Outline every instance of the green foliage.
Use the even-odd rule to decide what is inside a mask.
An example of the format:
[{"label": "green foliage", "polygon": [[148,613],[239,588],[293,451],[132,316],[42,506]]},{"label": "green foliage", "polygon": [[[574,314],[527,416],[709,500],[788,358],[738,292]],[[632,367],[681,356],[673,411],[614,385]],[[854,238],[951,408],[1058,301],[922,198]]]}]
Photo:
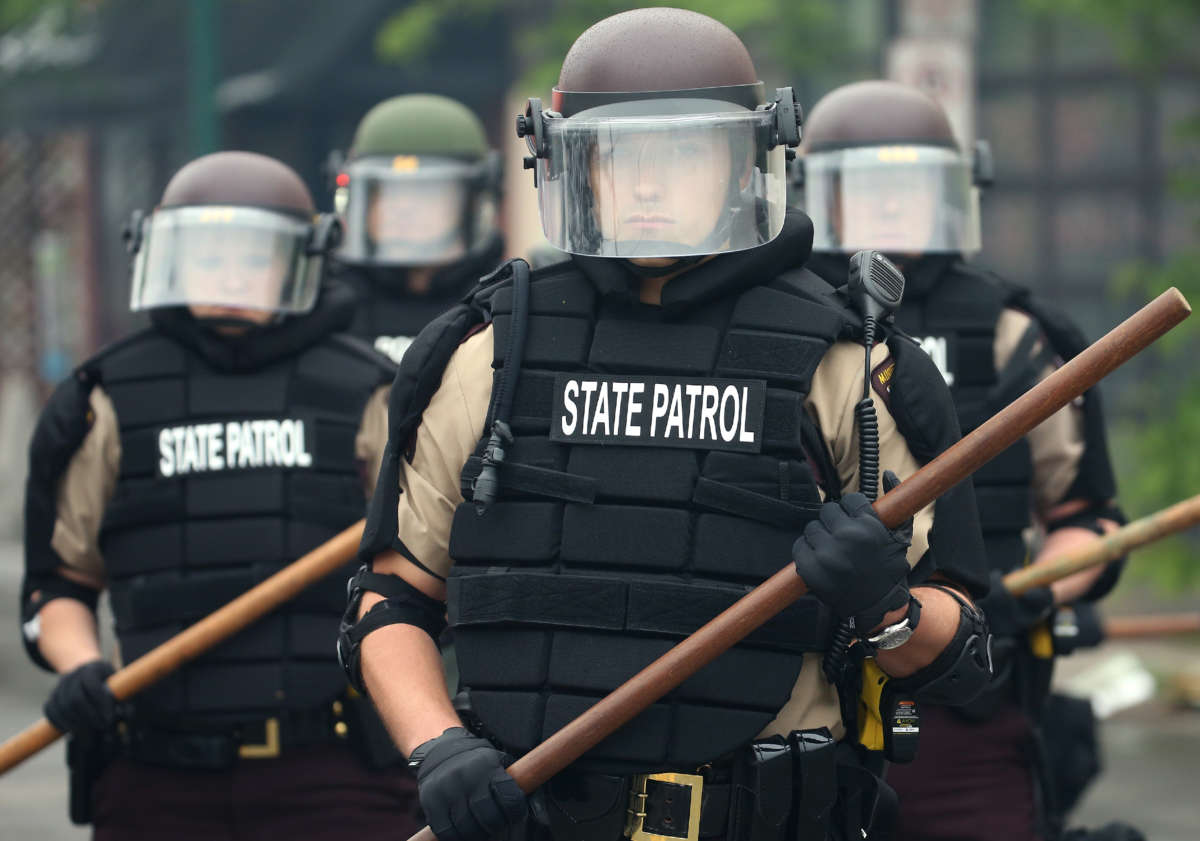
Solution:
[{"label": "green foliage", "polygon": [[0,32],[6,31],[12,28],[28,24],[38,13],[51,6],[73,7],[77,3],[70,0],[60,0],[56,2],[49,0],[0,0]]},{"label": "green foliage", "polygon": [[[1122,500],[1131,517],[1145,515],[1200,492],[1200,460],[1194,452],[1200,441],[1200,378],[1195,375],[1196,361],[1200,356],[1200,317],[1193,316],[1146,351],[1153,367],[1123,394],[1119,409],[1124,420],[1114,431],[1112,446],[1118,462]],[[1193,0],[1025,0],[1032,8],[1059,16],[1068,27],[1073,20],[1103,28],[1125,64],[1151,82],[1165,70],[1178,67],[1196,68],[1200,62],[1195,46],[1200,27],[1200,6]],[[1190,248],[1170,256],[1160,264],[1140,263],[1119,268],[1110,286],[1115,297],[1123,302],[1146,301],[1174,285],[1195,305],[1200,305],[1200,248]],[[1200,589],[1200,541],[1184,536],[1142,550],[1133,574],[1148,577],[1165,589],[1176,592]],[[1168,187],[1175,198],[1200,201],[1200,168],[1191,167],[1172,174]],[[1200,154],[1200,114],[1194,114],[1171,128],[1177,137]],[[1196,233],[1200,233],[1200,205],[1194,205]]]},{"label": "green foliage", "polygon": [[1027,7],[1069,21],[1083,22],[1101,27],[1107,33],[1122,59],[1131,69],[1143,73],[1152,73],[1166,66],[1185,63],[1195,65],[1200,59],[1195,49],[1196,38],[1200,28],[1200,10],[1195,0],[1025,0]]},{"label": "green foliage", "polygon": [[580,33],[600,19],[631,8],[647,6],[672,6],[705,13],[720,20],[750,43],[752,53],[759,56],[759,47],[773,65],[790,73],[824,65],[845,42],[843,8],[834,0],[741,0],[735,4],[725,0],[652,0],[639,4],[611,0],[560,0],[550,3],[527,0],[419,0],[388,18],[376,38],[376,56],[384,63],[411,65],[426,59],[437,46],[439,29],[458,20],[506,13],[516,22],[513,27],[513,52],[519,59],[517,86],[524,90],[547,92],[555,82],[563,56]]}]

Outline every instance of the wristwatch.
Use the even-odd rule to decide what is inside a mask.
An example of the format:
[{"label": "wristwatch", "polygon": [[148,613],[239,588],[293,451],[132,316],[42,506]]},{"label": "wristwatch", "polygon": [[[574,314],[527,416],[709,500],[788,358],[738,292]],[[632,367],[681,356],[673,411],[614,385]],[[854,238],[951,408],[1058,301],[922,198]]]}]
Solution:
[{"label": "wristwatch", "polygon": [[921,607],[920,601],[910,594],[907,614],[900,621],[885,627],[877,633],[867,637],[864,641],[869,651],[883,651],[895,649],[908,641],[915,631],[919,623]]}]

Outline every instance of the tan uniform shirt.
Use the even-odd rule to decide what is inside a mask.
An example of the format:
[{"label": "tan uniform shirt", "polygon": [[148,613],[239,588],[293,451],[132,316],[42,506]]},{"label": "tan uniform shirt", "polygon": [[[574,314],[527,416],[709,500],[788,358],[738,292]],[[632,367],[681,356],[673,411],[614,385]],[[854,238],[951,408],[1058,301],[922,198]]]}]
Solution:
[{"label": "tan uniform shirt", "polygon": [[[1064,497],[1078,474],[1078,467],[1085,449],[1083,409],[1077,400],[1066,406],[1029,432],[1026,437],[1031,448],[1035,513],[1044,520],[1047,513],[1055,506],[1065,501]],[[1013,309],[1005,309],[996,324],[994,344],[994,362],[998,372],[1008,364],[1022,337],[1033,322],[1028,314]],[[1056,370],[1057,365],[1048,365],[1039,375],[1040,382]],[[1036,344],[1030,354],[1037,354],[1040,350],[1044,339]]]},{"label": "tan uniform shirt", "polygon": [[[447,576],[453,564],[448,549],[453,513],[463,499],[460,488],[460,472],[482,435],[493,383],[493,341],[490,327],[466,340],[451,357],[440,386],[421,418],[412,464],[402,464],[398,517],[398,536],[419,562],[438,575]],[[805,407],[822,432],[844,488],[858,488],[858,436],[853,409],[863,390],[863,347],[857,344],[841,341],[831,348],[815,371]],[[820,668],[820,654],[808,654],[789,701],[762,735],[783,734],[795,729],[828,726],[841,735],[836,690],[825,680]],[[881,470],[891,469],[904,479],[920,467],[900,434],[884,401],[871,389],[878,416]],[[926,551],[934,513],[931,505],[917,514],[909,560],[914,565]],[[873,349],[872,368],[878,368],[889,356],[885,345]],[[780,558],[781,568],[789,559]]]},{"label": "tan uniform shirt", "polygon": [[[104,515],[116,485],[121,457],[118,420],[111,400],[100,386],[95,386],[89,397],[92,425],[82,444],[70,461],[59,486],[57,498],[57,517],[50,545],[69,568],[98,586],[102,585],[105,577],[103,560],[99,547],[99,534]],[[387,405],[390,386],[381,386],[373,393],[366,406],[355,442],[355,457],[365,464],[367,481],[366,494],[369,499],[378,472],[387,438]]]}]

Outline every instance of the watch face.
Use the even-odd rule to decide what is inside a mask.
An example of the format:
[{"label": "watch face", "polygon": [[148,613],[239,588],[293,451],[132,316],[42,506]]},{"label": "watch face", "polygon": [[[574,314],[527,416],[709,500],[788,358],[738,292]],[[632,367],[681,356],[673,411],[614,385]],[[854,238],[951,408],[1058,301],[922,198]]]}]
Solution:
[{"label": "watch face", "polygon": [[874,645],[878,650],[890,650],[899,647],[908,641],[915,631],[910,627],[905,626],[897,629],[888,629],[876,637],[871,639]]}]

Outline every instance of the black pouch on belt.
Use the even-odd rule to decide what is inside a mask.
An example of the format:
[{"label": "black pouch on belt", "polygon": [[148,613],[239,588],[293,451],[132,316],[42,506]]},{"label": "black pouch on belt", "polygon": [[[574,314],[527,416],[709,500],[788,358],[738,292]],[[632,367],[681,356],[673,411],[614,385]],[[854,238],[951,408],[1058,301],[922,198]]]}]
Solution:
[{"label": "black pouch on belt", "polygon": [[353,751],[368,768],[375,770],[403,764],[406,759],[395,745],[383,722],[370,699],[355,692],[348,692],[342,701],[345,711],[345,717],[348,728],[348,740]]},{"label": "black pouch on belt", "polygon": [[820,841],[829,837],[831,828],[831,817],[838,794],[838,785],[835,752],[837,745],[827,727],[811,730],[798,730],[789,734],[789,744],[794,762],[794,797],[792,837],[801,841]]},{"label": "black pouch on belt", "polygon": [[794,785],[792,751],[784,737],[774,737],[751,744],[748,749],[741,752],[734,767],[727,839],[731,841],[781,841],[788,836],[789,816],[792,810]]},{"label": "black pouch on belt", "polygon": [[73,735],[68,738],[66,756],[69,772],[69,816],[72,823],[79,825],[89,824],[92,820],[93,787],[96,781],[115,755],[115,746],[111,735],[90,733],[83,736]]},{"label": "black pouch on belt", "polygon": [[609,841],[621,838],[624,831],[629,803],[629,781],[627,777],[567,771],[552,778],[543,789],[546,820],[552,837],[556,839],[602,839]]}]

